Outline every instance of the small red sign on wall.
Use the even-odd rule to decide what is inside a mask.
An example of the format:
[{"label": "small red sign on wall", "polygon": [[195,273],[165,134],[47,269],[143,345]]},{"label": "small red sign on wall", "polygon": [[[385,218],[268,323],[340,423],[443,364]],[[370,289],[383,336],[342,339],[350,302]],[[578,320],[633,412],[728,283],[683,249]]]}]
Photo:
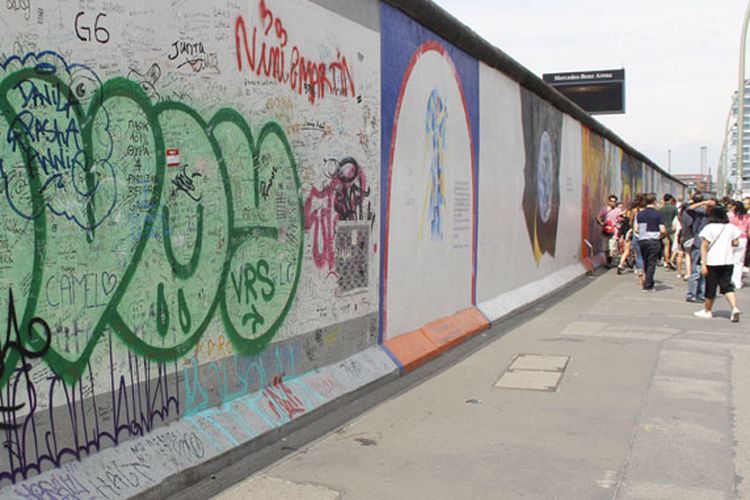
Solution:
[{"label": "small red sign on wall", "polygon": [[166,149],[166,162],[168,167],[180,167],[180,162],[179,149]]}]

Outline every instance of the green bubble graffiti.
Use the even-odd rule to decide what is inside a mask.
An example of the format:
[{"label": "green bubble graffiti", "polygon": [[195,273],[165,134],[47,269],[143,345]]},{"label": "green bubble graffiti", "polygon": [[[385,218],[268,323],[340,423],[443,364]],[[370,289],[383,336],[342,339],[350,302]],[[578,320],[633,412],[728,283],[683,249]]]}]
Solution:
[{"label": "green bubble graffiti", "polygon": [[[69,384],[80,378],[103,334],[109,329],[134,353],[152,360],[173,360],[189,353],[217,317],[238,353],[254,354],[262,350],[278,333],[295,299],[301,271],[304,220],[300,183],[292,150],[281,126],[272,121],[262,126],[256,139],[243,115],[232,109],[220,109],[208,122],[183,102],[152,103],[137,83],[118,77],[105,82],[89,100],[87,110],[82,102],[31,102],[28,88],[53,90],[63,97],[75,94],[59,76],[26,68],[6,76],[0,83],[0,136],[17,142],[15,148],[0,140],[0,160],[4,166],[6,197],[32,214],[33,237],[24,234],[18,217],[5,202],[0,207],[0,227],[16,236],[18,244],[8,251],[16,264],[12,270],[0,270],[0,284],[23,289],[21,329],[25,333],[32,317],[43,317],[53,329],[53,341],[43,360]],[[49,128],[60,121],[81,135],[56,136],[60,157],[72,158],[73,169],[62,177],[43,163],[35,147],[51,138]],[[73,207],[85,214],[84,229],[49,210],[51,198],[58,205],[71,206],[84,195],[89,199],[85,207]],[[8,350],[0,385],[7,384],[21,357],[15,350]],[[40,350],[45,339],[33,329],[19,340],[33,350]],[[167,149],[179,150],[179,167],[167,166]]]}]

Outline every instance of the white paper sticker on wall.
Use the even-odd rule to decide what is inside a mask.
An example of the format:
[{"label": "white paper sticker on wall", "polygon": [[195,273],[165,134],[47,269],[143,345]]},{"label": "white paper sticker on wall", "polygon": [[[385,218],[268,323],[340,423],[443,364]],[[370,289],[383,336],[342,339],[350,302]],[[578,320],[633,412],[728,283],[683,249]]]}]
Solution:
[{"label": "white paper sticker on wall", "polygon": [[180,167],[180,162],[179,149],[166,149],[166,162],[168,167]]}]

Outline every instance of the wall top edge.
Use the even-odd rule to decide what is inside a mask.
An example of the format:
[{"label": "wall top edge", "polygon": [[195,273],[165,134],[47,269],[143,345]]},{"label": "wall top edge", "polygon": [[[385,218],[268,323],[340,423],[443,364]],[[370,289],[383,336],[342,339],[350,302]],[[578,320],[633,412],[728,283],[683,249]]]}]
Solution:
[{"label": "wall top edge", "polygon": [[491,67],[496,69],[575,119],[588,128],[621,148],[627,153],[648,165],[665,177],[678,184],[685,186],[683,182],[665,171],[649,158],[629,144],[570,100],[547,84],[539,77],[501,50],[480,36],[469,27],[430,0],[382,0],[387,4],[400,10],[459,48]]}]

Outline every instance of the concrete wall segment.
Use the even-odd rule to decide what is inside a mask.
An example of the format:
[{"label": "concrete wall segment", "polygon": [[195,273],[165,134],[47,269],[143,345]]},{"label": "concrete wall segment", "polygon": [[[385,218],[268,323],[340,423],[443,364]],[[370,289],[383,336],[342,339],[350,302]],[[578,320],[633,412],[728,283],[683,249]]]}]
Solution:
[{"label": "concrete wall segment", "polygon": [[[383,25],[381,35],[382,85],[382,185],[386,188],[382,206],[383,246],[381,269],[381,320],[382,338],[413,330],[435,318],[449,315],[473,304],[476,237],[476,216],[477,149],[479,145],[478,68],[476,61],[397,10],[383,4],[381,14]],[[426,290],[432,291],[428,301],[425,295]]]},{"label": "concrete wall segment", "polygon": [[149,434],[160,427],[349,358],[376,345],[379,237],[376,222],[379,204],[380,90],[378,18],[352,21],[326,8],[301,0],[203,3],[199,1],[114,3],[41,0],[3,5],[0,39],[0,171],[3,191],[0,220],[3,230],[0,273],[2,319],[9,327],[3,346],[0,424],[7,445],[0,457],[0,488],[49,469]]}]

